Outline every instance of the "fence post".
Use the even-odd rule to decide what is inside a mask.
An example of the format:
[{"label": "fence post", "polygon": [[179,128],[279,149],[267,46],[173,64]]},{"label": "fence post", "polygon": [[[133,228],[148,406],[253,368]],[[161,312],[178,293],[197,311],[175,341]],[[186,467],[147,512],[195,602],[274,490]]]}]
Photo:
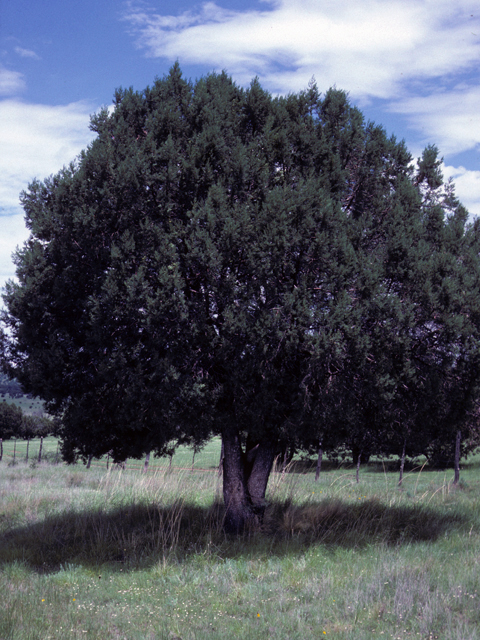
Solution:
[{"label": "fence post", "polygon": [[323,450],[322,443],[320,440],[319,445],[318,454],[317,458],[316,471],[315,478],[315,482],[319,482],[318,481],[320,477],[321,469],[323,457]]},{"label": "fence post", "polygon": [[360,450],[357,461],[356,472],[356,482],[358,485],[359,481],[359,473],[361,461],[362,453],[362,451]]},{"label": "fence post", "polygon": [[455,446],[454,469],[454,485],[458,484],[460,477],[460,462],[461,440],[461,431],[457,429]]},{"label": "fence post", "polygon": [[403,478],[405,462],[406,454],[406,443],[407,441],[405,437],[401,456],[400,463],[400,469],[399,476],[398,487],[401,487],[403,482]]}]

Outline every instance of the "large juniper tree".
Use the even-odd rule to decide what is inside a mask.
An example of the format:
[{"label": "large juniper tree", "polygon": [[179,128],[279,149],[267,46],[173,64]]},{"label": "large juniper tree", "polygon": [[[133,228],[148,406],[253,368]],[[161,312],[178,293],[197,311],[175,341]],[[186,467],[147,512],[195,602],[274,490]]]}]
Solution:
[{"label": "large juniper tree", "polygon": [[[478,365],[478,274],[477,227],[466,227],[466,211],[451,197],[450,207],[426,201],[441,184],[422,187],[436,167],[436,153],[426,153],[416,173],[404,144],[388,138],[382,128],[367,123],[342,92],[333,89],[321,98],[314,86],[296,95],[274,99],[255,81],[244,91],[225,74],[212,74],[193,83],[184,80],[177,64],[167,76],[142,92],[117,90],[113,111],[104,110],[91,120],[97,138],[71,166],[43,182],[34,182],[22,197],[30,238],[16,256],[18,282],[6,285],[4,357],[25,389],[45,399],[49,412],[63,416],[63,454],[68,461],[112,452],[117,460],[152,452],[162,455],[180,441],[198,445],[213,434],[221,434],[224,447],[224,493],[227,528],[237,532],[263,512],[266,486],[275,455],[281,446],[310,447],[323,438],[331,443],[345,437],[345,428],[378,438],[394,420],[406,420],[402,405],[411,390],[430,392],[439,371],[454,386],[464,382],[467,369],[472,382],[458,415],[471,411]],[[417,422],[415,408],[423,403],[411,401],[406,429]]]}]

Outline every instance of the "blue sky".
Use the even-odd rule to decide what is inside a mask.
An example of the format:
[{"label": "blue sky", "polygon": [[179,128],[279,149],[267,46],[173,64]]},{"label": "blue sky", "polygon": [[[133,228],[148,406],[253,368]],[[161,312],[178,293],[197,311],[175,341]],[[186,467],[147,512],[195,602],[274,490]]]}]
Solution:
[{"label": "blue sky", "polygon": [[35,176],[41,179],[59,170],[90,142],[89,115],[111,102],[115,88],[132,86],[139,91],[166,73],[177,58],[186,77],[194,78],[214,70],[227,70],[240,85],[247,85],[256,74],[272,93],[287,93],[305,88],[313,75],[321,92],[334,85],[349,92],[351,100],[363,110],[366,118],[384,125],[388,132],[405,139],[412,154],[417,158],[426,144],[436,143],[445,162],[444,173],[455,180],[457,194],[473,215],[480,215],[480,6],[477,0],[291,0],[194,2],[190,0],[81,0],[0,0],[0,286],[15,273],[10,254],[28,237],[17,196]]}]

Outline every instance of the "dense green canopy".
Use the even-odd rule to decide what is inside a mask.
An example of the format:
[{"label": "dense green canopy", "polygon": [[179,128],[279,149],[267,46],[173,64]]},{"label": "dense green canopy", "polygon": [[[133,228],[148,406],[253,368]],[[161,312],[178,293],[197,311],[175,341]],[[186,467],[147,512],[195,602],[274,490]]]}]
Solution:
[{"label": "dense green canopy", "polygon": [[0,403],[0,439],[5,440],[14,437],[19,437],[21,434],[23,415],[20,408],[13,404],[4,401]]},{"label": "dense green canopy", "polygon": [[4,357],[27,390],[47,400],[49,411],[63,416],[64,455],[70,460],[112,451],[117,460],[151,451],[163,454],[178,442],[200,443],[213,434],[221,434],[225,445],[224,484],[230,528],[239,530],[253,509],[261,509],[273,457],[287,443],[305,449],[318,443],[402,441],[413,433],[466,428],[475,410],[479,364],[479,226],[467,224],[467,213],[454,197],[452,186],[443,184],[437,150],[429,146],[415,170],[406,147],[363,118],[341,91],[331,90],[321,97],[314,86],[299,94],[273,99],[255,79],[247,90],[239,87],[224,73],[186,82],[176,64],[168,75],[144,91],[118,90],[114,110],[104,110],[91,120],[97,138],[79,158],[57,175],[31,185],[22,198],[31,237],[16,256],[18,283],[7,284]]}]

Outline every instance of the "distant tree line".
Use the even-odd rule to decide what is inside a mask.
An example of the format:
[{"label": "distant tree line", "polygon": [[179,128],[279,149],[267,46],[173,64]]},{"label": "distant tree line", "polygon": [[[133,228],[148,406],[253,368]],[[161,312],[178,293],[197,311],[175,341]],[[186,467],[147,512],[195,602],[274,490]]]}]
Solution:
[{"label": "distant tree line", "polygon": [[55,423],[52,419],[45,417],[33,416],[23,413],[20,408],[12,404],[4,403],[0,403],[0,438],[6,440],[11,438],[24,439],[26,440],[41,437],[46,437],[55,434],[57,430]]}]

